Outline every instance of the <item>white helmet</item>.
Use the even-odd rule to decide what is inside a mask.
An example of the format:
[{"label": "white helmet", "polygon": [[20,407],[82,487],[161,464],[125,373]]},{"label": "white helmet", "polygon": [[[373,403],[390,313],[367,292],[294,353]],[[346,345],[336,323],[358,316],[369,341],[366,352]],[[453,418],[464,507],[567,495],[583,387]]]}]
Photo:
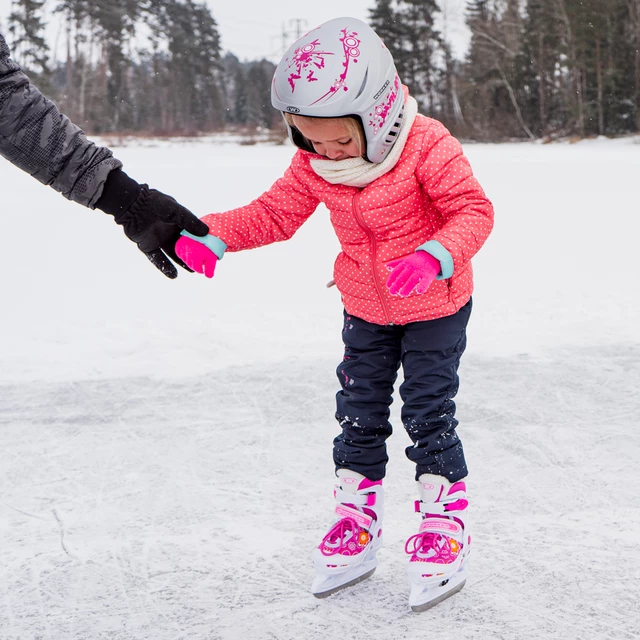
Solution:
[{"label": "white helmet", "polygon": [[[391,54],[374,31],[362,21],[352,18],[337,18],[324,23],[301,38],[290,47],[276,68],[272,84],[271,97],[273,106],[282,112],[315,117],[357,116],[362,123],[367,146],[366,157],[370,162],[379,163],[384,159],[396,140],[402,122],[404,97],[399,78]],[[298,131],[287,124],[291,140],[298,146],[309,151],[314,151]]]}]

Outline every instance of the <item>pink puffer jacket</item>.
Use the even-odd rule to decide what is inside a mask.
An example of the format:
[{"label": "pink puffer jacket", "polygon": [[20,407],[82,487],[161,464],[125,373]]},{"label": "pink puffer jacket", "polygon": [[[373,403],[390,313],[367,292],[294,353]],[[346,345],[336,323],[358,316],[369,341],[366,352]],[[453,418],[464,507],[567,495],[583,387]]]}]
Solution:
[{"label": "pink puffer jacket", "polygon": [[[377,324],[401,324],[438,318],[453,314],[469,300],[473,289],[471,259],[488,237],[493,225],[493,207],[475,177],[458,141],[437,121],[418,114],[400,158],[394,169],[363,188],[329,184],[310,167],[310,159],[319,156],[298,150],[285,174],[264,194],[246,206],[220,214],[211,214],[203,218],[212,234],[226,242],[228,252],[249,249],[289,239],[322,202],[327,206],[342,249],[335,262],[334,277],[347,313]],[[430,240],[436,241],[453,260],[453,274],[449,278],[435,281],[426,293],[402,298],[390,294],[385,284],[389,274],[386,264],[392,260],[411,254],[417,247]]]}]

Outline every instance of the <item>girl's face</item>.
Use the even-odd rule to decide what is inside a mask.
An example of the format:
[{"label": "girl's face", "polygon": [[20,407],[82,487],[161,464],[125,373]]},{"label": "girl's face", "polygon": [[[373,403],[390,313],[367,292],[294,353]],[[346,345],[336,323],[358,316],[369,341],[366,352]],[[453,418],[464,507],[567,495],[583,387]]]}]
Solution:
[{"label": "girl's face", "polygon": [[361,153],[356,141],[349,132],[344,122],[339,119],[305,118],[293,116],[294,125],[300,132],[313,146],[316,153],[332,160],[341,160],[349,158],[360,157]]}]

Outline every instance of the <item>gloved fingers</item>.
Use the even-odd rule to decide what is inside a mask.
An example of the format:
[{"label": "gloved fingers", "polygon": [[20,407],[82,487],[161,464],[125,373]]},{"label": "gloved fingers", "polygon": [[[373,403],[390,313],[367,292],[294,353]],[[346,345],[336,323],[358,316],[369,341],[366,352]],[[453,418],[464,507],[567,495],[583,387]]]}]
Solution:
[{"label": "gloved fingers", "polygon": [[[150,224],[143,224],[138,229],[134,221],[125,232],[132,241],[136,243],[140,250],[146,253],[152,252],[161,249],[164,251],[166,247],[174,245],[180,235],[180,229],[176,224],[164,222],[159,220],[155,220]],[[142,220],[139,222],[144,223],[149,221]]]},{"label": "gloved fingers", "polygon": [[435,278],[429,275],[427,276],[423,276],[418,284],[415,289],[417,294],[424,294],[429,288],[433,282]]},{"label": "gloved fingers", "polygon": [[396,267],[390,273],[387,280],[386,285],[392,295],[396,294],[400,287],[404,282],[406,278],[404,276],[403,278],[404,270],[402,267]]},{"label": "gloved fingers", "polygon": [[424,278],[416,285],[415,290],[417,294],[425,294],[428,289],[432,281],[428,278]]},{"label": "gloved fingers", "polygon": [[195,216],[193,213],[181,205],[177,204],[170,217],[171,221],[190,233],[200,237],[208,235],[209,231],[208,225]]},{"label": "gloved fingers", "polygon": [[201,243],[186,236],[181,236],[176,243],[175,248],[175,252],[180,259],[194,271],[204,275],[209,278],[213,277],[218,258],[210,249]]},{"label": "gloved fingers", "polygon": [[411,272],[405,281],[399,289],[397,293],[402,297],[406,297],[410,295],[416,286],[420,281],[421,278],[419,274],[415,272]]},{"label": "gloved fingers", "polygon": [[386,266],[389,271],[394,271],[392,270],[404,261],[404,258],[400,258],[402,259],[397,259],[392,261],[388,263],[386,263]]},{"label": "gloved fingers", "polygon": [[203,274],[204,270],[204,263],[202,262],[197,262],[193,259],[190,263],[190,268],[196,273]]},{"label": "gloved fingers", "polygon": [[176,253],[174,246],[168,245],[170,246],[163,246],[162,248],[165,254],[169,256],[170,259],[184,269],[190,272],[194,272]]},{"label": "gloved fingers", "polygon": [[407,268],[406,265],[401,264],[392,270],[389,276],[386,284],[391,294],[393,295],[397,295],[412,273],[412,270]]},{"label": "gloved fingers", "polygon": [[213,278],[216,264],[217,260],[199,256],[192,256],[190,264],[194,272],[205,275],[205,277],[209,278]]},{"label": "gloved fingers", "polygon": [[203,272],[206,278],[213,278],[217,261],[217,259],[204,258],[203,267]]},{"label": "gloved fingers", "polygon": [[175,245],[175,253],[178,259],[188,266],[187,267],[194,271],[201,273],[197,268],[197,261],[193,250],[193,246],[187,237],[183,236],[180,236]]},{"label": "gloved fingers", "polygon": [[178,273],[175,267],[160,249],[147,252],[143,252],[152,263],[158,269],[166,276],[171,279],[177,278]]}]

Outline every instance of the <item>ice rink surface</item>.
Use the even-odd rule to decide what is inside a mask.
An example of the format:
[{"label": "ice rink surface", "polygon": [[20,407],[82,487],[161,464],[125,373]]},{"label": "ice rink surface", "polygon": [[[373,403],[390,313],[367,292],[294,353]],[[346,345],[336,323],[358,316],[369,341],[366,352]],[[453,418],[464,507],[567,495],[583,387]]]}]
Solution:
[{"label": "ice rink surface", "polygon": [[[322,207],[290,242],[223,257],[213,281],[182,272],[176,282],[163,279],[105,215],[76,206],[4,162],[0,171],[4,256],[0,348],[0,640],[320,640],[338,638],[473,640],[625,640],[639,637],[640,559],[640,312],[637,251],[639,139],[564,144],[464,145],[472,166],[496,208],[496,230],[474,262],[477,283],[467,351],[462,361],[458,416],[469,467],[473,546],[469,581],[462,592],[427,613],[409,612],[403,541],[416,530],[414,471],[403,453],[409,441],[399,420],[400,399],[395,402],[386,491],[385,538],[378,570],[370,580],[320,602],[310,595],[311,553],[330,523],[332,510],[335,368],[341,358],[341,305],[336,289],[325,289],[338,248]],[[293,151],[289,146],[249,146],[204,139],[182,142],[144,141],[113,148],[131,176],[173,195],[199,215],[238,206],[261,194],[284,170]]]}]

